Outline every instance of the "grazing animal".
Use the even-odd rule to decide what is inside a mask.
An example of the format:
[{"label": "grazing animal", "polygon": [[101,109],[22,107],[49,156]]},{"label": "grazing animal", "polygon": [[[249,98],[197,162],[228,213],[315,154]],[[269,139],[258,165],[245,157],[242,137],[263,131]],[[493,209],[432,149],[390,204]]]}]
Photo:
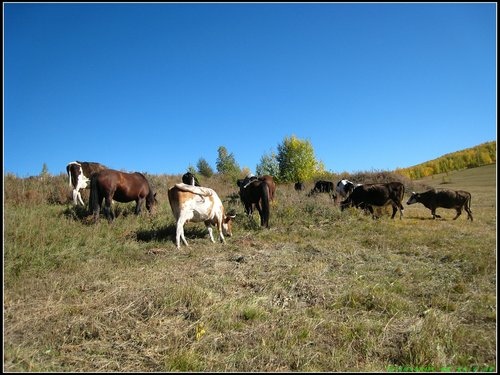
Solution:
[{"label": "grazing animal", "polygon": [[453,220],[457,219],[461,214],[464,208],[468,215],[467,220],[469,219],[473,221],[472,213],[470,208],[471,200],[471,195],[469,192],[460,190],[456,191],[452,190],[438,190],[432,189],[422,193],[412,192],[411,198],[407,201],[407,205],[418,203],[423,204],[426,208],[430,209],[433,219],[442,217],[436,214],[436,210],[438,207],[450,209],[455,209],[457,213]]},{"label": "grazing animal", "polygon": [[316,193],[329,193],[334,194],[334,186],[333,182],[329,181],[325,181],[319,180],[320,181],[316,181],[315,185],[308,195],[311,196]]},{"label": "grazing animal", "polygon": [[269,199],[271,202],[274,201],[276,189],[276,184],[273,177],[270,175],[263,175],[258,177],[258,180],[263,181],[268,185],[269,191]]},{"label": "grazing animal", "polygon": [[346,179],[342,179],[337,183],[336,188],[336,192],[338,197],[344,199],[346,199],[350,193],[354,190],[355,186],[352,182]]},{"label": "grazing animal", "polygon": [[302,182],[299,181],[295,183],[294,188],[297,191],[303,191],[305,188],[305,184]]},{"label": "grazing animal", "polygon": [[81,203],[81,205],[85,205],[81,196],[80,189],[90,188],[90,178],[93,173],[99,172],[108,168],[100,163],[92,162],[87,162],[75,161],[67,164],[66,169],[69,179],[69,186],[73,189],[72,194],[74,206],[79,204],[77,203]]},{"label": "grazing animal", "polygon": [[270,206],[270,202],[271,198],[274,194],[275,186],[271,176],[262,176],[261,178],[247,177],[246,179],[236,181],[240,189],[239,194],[247,215],[252,215],[254,206],[258,210],[260,217],[262,226],[269,228]]},{"label": "grazing animal", "polygon": [[107,169],[92,175],[90,185],[91,193],[90,191],[89,208],[94,216],[94,223],[98,220],[103,198],[105,201],[104,211],[108,221],[114,220],[114,215],[111,209],[112,200],[124,203],[134,201],[136,202],[135,215],[140,214],[144,200],[147,209],[151,214],[153,207],[157,204],[156,197],[156,193],[153,192],[148,181],[144,175],[138,172],[132,173],[128,173],[110,169]]},{"label": "grazing animal", "polygon": [[195,175],[190,172],[186,172],[182,177],[182,182],[189,185],[196,186],[200,186],[200,185]]},{"label": "grazing animal", "polygon": [[341,202],[341,211],[348,207],[354,206],[359,208],[368,209],[375,218],[374,211],[372,206],[383,206],[391,204],[393,211],[391,218],[393,220],[399,208],[401,220],[404,208],[401,202],[402,202],[405,190],[404,185],[400,182],[388,182],[390,183],[366,184],[356,186],[350,195],[345,200]]},{"label": "grazing animal", "polygon": [[204,222],[208,230],[211,241],[215,242],[212,231],[211,225],[215,225],[218,229],[220,241],[225,244],[224,235],[232,236],[232,219],[236,216],[226,214],[222,203],[219,197],[215,191],[207,187],[198,187],[183,183],[179,183],[168,189],[168,198],[176,223],[176,245],[179,250],[181,240],[188,246],[184,233],[184,224],[187,222]]}]

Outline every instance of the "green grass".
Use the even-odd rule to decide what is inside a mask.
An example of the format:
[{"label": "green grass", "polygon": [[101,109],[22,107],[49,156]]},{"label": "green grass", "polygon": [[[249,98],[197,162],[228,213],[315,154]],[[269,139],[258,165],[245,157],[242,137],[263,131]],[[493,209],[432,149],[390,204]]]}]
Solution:
[{"label": "green grass", "polygon": [[214,177],[206,184],[216,189],[227,207],[237,210],[237,219],[226,245],[210,242],[203,224],[189,224],[185,227],[189,248],[176,249],[174,241],[175,227],[166,196],[166,187],[174,184],[176,176],[153,176],[160,204],[154,216],[133,216],[133,205],[117,204],[117,219],[111,225],[103,218],[95,225],[88,222],[85,209],[74,208],[68,201],[63,177],[41,186],[13,179],[5,179],[4,222],[4,371],[77,372],[104,371],[299,371],[387,371],[393,369],[453,369],[496,369],[496,164],[427,178],[407,186],[406,202],[412,190],[424,191],[425,186],[470,190],[474,222],[466,221],[466,214],[453,221],[455,210],[437,209],[443,218],[433,221],[429,210],[418,204],[405,207],[404,219],[391,220],[387,211],[376,221],[357,209],[341,212],[325,194],[311,197],[295,192],[292,185],[278,185],[276,201],[271,208],[270,229],[261,229],[257,212],[252,219],[245,217],[241,204],[235,198],[236,188]]}]

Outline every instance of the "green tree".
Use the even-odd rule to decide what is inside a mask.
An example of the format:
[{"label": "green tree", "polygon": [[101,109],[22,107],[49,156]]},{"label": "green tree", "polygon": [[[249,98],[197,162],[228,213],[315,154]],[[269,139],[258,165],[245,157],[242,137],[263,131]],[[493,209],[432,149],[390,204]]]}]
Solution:
[{"label": "green tree", "polygon": [[42,169],[40,175],[40,177],[44,178],[49,176],[49,173],[48,168],[46,163],[43,163]]},{"label": "green tree", "polygon": [[287,138],[286,136],[282,143],[278,147],[278,151],[277,160],[279,164],[280,180],[284,182],[304,181],[308,181],[314,178],[314,176],[323,172],[324,168],[322,163],[318,162],[314,154],[314,150],[310,142],[306,140],[301,140],[294,136]]},{"label": "green tree", "polygon": [[261,157],[260,162],[256,168],[256,175],[269,175],[273,176],[277,178],[280,176],[280,169],[278,160],[277,155],[273,152],[269,152],[271,153],[265,154]]},{"label": "green tree", "polygon": [[218,157],[216,161],[216,166],[218,173],[231,177],[239,178],[238,177],[241,172],[238,164],[237,164],[233,154],[228,152],[224,146],[220,146],[218,149]]},{"label": "green tree", "polygon": [[209,178],[214,174],[213,170],[210,166],[208,162],[203,158],[200,158],[197,163],[197,169],[200,174],[205,177]]}]

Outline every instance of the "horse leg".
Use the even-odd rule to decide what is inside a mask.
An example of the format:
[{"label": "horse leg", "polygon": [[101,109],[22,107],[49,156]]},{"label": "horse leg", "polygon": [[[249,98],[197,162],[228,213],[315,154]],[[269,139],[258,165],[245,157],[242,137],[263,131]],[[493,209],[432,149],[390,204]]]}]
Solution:
[{"label": "horse leg", "polygon": [[113,221],[115,217],[113,212],[111,208],[112,199],[110,198],[105,198],[105,206],[104,208],[105,214],[108,220],[108,222],[112,222]]},{"label": "horse leg", "polygon": [[138,215],[140,214],[142,206],[144,199],[145,198],[138,198],[136,201],[136,203],[135,214]]}]

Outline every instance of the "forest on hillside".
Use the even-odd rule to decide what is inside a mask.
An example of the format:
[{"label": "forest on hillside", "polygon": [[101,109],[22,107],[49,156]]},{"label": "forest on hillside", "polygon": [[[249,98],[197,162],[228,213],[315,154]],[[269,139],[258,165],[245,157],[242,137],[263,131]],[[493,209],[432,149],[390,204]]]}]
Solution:
[{"label": "forest on hillside", "polygon": [[414,180],[437,174],[450,172],[456,170],[466,169],[491,164],[496,162],[496,141],[490,141],[474,147],[451,153],[442,156],[436,159],[419,164],[411,167],[396,169],[396,173],[400,174]]}]

